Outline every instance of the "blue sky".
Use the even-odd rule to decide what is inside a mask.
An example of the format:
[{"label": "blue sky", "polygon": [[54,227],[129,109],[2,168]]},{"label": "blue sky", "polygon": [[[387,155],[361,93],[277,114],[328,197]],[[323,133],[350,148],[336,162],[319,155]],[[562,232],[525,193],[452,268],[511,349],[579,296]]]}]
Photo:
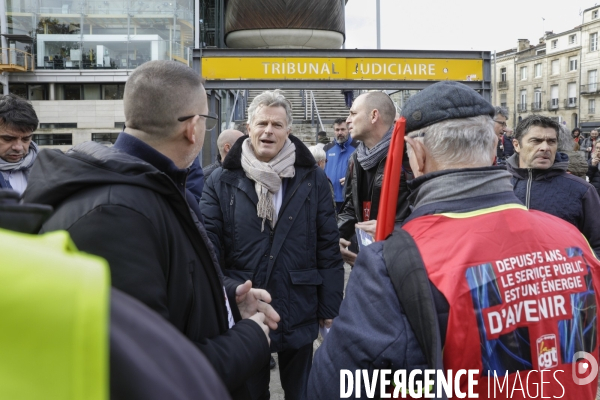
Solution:
[{"label": "blue sky", "polygon": [[[557,33],[569,30],[580,24],[582,20],[580,12],[597,3],[578,0],[563,1],[551,0],[510,0],[493,2],[477,0],[381,0],[381,49],[470,50],[502,51],[516,46],[517,40],[521,38],[528,39],[535,45],[543,35],[545,30]],[[346,7],[346,49],[376,49],[376,0],[348,0]]]}]

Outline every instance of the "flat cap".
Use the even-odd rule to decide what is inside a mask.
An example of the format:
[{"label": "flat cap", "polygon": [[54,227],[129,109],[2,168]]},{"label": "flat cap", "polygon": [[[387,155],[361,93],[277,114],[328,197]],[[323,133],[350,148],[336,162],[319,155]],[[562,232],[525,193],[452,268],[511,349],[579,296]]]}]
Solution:
[{"label": "flat cap", "polygon": [[464,84],[452,81],[442,81],[429,86],[420,92],[409,98],[402,111],[401,116],[406,117],[406,132],[412,132],[442,121],[450,119],[456,119],[472,117],[482,115],[488,115],[494,117],[495,110],[493,106],[474,90]]}]

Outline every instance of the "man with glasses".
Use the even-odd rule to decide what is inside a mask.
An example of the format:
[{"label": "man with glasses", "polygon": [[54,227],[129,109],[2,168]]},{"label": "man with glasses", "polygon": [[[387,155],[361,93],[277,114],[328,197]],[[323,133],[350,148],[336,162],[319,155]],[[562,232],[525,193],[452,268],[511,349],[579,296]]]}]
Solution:
[{"label": "man with glasses", "polygon": [[498,142],[496,152],[496,162],[500,165],[504,165],[506,158],[507,158],[514,153],[514,147],[512,146],[511,139],[509,136],[513,131],[507,128],[508,112],[504,107],[495,107],[495,114],[493,119],[494,123],[494,131],[498,138]]},{"label": "man with glasses", "polygon": [[171,61],[150,61],[135,69],[127,81],[124,94],[125,127],[112,149],[90,141],[77,146],[65,154],[50,150],[42,151],[31,174],[29,190],[24,194],[25,201],[52,205],[56,211],[43,226],[42,231],[67,230],[79,250],[104,257],[109,262],[113,286],[136,298],[161,315],[186,336],[205,354],[235,399],[249,398],[248,378],[269,362],[269,330],[277,328],[278,315],[269,304],[271,297],[265,290],[251,289],[250,281],[240,285],[223,277],[204,227],[199,221],[200,211],[198,203],[186,188],[186,180],[190,166],[201,150],[206,130],[214,128],[216,117],[208,113],[207,99],[200,76],[183,64]]}]

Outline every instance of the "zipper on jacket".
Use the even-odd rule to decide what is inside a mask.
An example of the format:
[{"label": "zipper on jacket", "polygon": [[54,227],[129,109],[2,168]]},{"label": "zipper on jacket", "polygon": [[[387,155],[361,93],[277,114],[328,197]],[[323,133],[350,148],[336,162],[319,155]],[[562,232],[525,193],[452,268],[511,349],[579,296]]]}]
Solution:
[{"label": "zipper on jacket", "polygon": [[235,208],[233,207],[234,203],[235,195],[234,193],[231,194],[230,205],[230,215],[231,219],[230,221],[232,230],[231,235],[231,254],[235,253],[235,241],[236,243],[235,236],[235,215],[234,217],[235,212]]},{"label": "zipper on jacket", "polygon": [[532,180],[532,170],[530,167],[528,170],[528,178],[526,192],[526,208],[529,209],[530,207],[530,195]]}]

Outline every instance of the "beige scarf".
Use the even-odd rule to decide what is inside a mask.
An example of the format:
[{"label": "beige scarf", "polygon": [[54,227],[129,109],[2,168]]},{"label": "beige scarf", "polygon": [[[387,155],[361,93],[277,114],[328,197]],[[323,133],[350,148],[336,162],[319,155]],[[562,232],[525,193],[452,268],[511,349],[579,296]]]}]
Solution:
[{"label": "beige scarf", "polygon": [[264,226],[265,220],[269,220],[273,229],[277,221],[273,198],[273,194],[278,192],[281,188],[282,178],[289,178],[294,177],[295,173],[294,163],[296,146],[288,138],[279,153],[272,159],[268,162],[262,162],[256,158],[251,142],[250,137],[243,142],[242,149],[242,167],[247,177],[255,182],[255,189],[258,197],[257,212],[258,217],[262,219],[262,225],[261,232],[264,231]]}]

